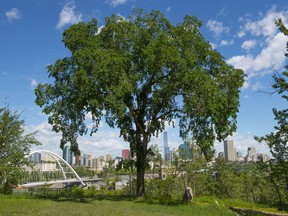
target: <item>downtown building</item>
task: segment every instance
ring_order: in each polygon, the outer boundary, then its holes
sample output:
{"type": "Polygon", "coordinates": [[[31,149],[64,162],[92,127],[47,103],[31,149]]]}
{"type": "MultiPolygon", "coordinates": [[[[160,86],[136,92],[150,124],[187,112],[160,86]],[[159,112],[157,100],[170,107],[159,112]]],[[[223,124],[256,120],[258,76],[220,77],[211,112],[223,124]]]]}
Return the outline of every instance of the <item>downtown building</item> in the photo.
{"type": "Polygon", "coordinates": [[[65,145],[63,149],[63,153],[62,157],[69,165],[73,165],[73,152],[71,150],[70,145],[65,145]]]}
{"type": "Polygon", "coordinates": [[[130,150],[128,149],[122,149],[122,158],[127,159],[129,159],[131,156],[130,150]]]}
{"type": "Polygon", "coordinates": [[[170,150],[168,144],[168,135],[166,131],[163,133],[164,152],[164,159],[165,161],[169,161],[170,158],[171,160],[171,155],[170,150]]]}
{"type": "Polygon", "coordinates": [[[236,149],[235,151],[233,140],[225,140],[224,143],[224,157],[226,161],[236,161],[236,149]]]}

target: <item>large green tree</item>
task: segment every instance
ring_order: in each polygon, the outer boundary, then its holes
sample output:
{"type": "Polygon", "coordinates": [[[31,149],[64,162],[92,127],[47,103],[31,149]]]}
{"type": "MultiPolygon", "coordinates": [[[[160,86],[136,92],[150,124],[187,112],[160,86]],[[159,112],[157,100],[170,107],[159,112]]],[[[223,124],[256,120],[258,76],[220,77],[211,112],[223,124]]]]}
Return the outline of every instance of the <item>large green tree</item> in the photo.
{"type": "Polygon", "coordinates": [[[222,140],[236,130],[236,115],[239,105],[239,90],[244,81],[244,74],[242,70],[236,69],[226,64],[222,57],[200,33],[201,22],[194,17],[186,16],[181,24],[173,25],[158,10],[147,13],[138,9],[127,19],[114,15],[106,18],[105,28],[97,29],[97,20],[93,19],[87,23],[82,22],[72,26],[63,33],[63,41],[65,45],[71,52],[71,56],[58,60],[52,65],[48,66],[49,77],[54,78],[54,83],[40,84],[36,89],[36,103],[43,108],[43,112],[49,115],[49,122],[53,127],[53,131],[62,132],[61,148],[69,141],[74,151],[78,152],[77,137],[87,133],[87,128],[85,124],[85,113],[91,113],[95,124],[90,133],[96,132],[102,117],[105,117],[106,123],[111,127],[116,127],[120,129],[120,136],[129,143],[132,154],[137,156],[137,194],[142,196],[145,192],[144,185],[144,174],[147,161],[148,144],[152,135],[156,135],[165,129],[165,122],[173,124],[175,119],[179,122],[180,136],[184,137],[190,132],[208,158],[215,139],[222,140]]]}
{"type": "MultiPolygon", "coordinates": [[[[277,125],[274,127],[275,131],[262,137],[255,137],[259,141],[265,141],[268,145],[270,149],[271,154],[275,159],[275,163],[270,162],[271,174],[272,178],[270,178],[275,184],[280,202],[281,205],[284,206],[288,204],[288,109],[278,110],[275,107],[273,110],[274,118],[277,122],[277,125]],[[281,196],[281,192],[279,188],[284,188],[284,202],[281,196]]],[[[288,88],[288,70],[288,65],[286,65],[286,69],[281,73],[277,73],[273,76],[274,80],[274,84],[272,86],[275,90],[275,92],[279,94],[286,100],[288,100],[288,94],[287,96],[288,88]]],[[[281,32],[286,36],[288,36],[288,29],[284,25],[281,19],[276,20],[276,24],[281,32]]],[[[288,57],[288,41],[286,47],[286,51],[285,56],[288,57]]]]}
{"type": "Polygon", "coordinates": [[[6,107],[0,108],[0,193],[8,194],[12,192],[13,186],[17,185],[21,178],[25,172],[24,165],[29,165],[29,162],[26,156],[27,156],[30,150],[31,145],[40,144],[35,138],[35,133],[25,134],[24,127],[24,121],[19,119],[19,113],[10,111],[8,106],[4,106],[6,107]]]}

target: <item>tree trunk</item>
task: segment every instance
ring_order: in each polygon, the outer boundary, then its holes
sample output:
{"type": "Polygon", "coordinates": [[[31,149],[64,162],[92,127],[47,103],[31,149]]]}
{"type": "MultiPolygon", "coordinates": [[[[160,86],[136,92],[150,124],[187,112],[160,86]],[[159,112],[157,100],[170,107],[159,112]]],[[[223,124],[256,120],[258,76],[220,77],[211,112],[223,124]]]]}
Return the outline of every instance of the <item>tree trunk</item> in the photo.
{"type": "Polygon", "coordinates": [[[138,143],[136,155],[137,159],[136,163],[137,173],[137,196],[144,196],[145,194],[145,186],[144,177],[146,168],[147,150],[148,140],[146,135],[143,135],[143,140],[139,143],[138,143]]]}
{"type": "Polygon", "coordinates": [[[283,205],[282,200],[281,193],[278,185],[277,184],[275,179],[272,179],[272,182],[274,186],[278,196],[279,202],[278,202],[281,208],[282,208],[283,205]]]}
{"type": "Polygon", "coordinates": [[[145,167],[140,165],[141,166],[137,166],[137,196],[144,196],[145,194],[145,186],[144,179],[145,171],[145,167]]]}

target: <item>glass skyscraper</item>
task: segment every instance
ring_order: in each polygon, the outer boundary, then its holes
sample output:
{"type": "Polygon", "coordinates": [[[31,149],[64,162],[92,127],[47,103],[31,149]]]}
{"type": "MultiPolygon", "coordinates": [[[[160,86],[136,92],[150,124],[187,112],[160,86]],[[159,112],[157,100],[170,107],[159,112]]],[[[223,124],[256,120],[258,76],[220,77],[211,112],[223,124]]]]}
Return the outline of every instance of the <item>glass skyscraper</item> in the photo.
{"type": "Polygon", "coordinates": [[[166,131],[165,131],[163,135],[164,147],[164,160],[166,160],[167,162],[168,158],[169,157],[167,157],[169,153],[168,140],[168,135],[166,131]]]}
{"type": "Polygon", "coordinates": [[[64,146],[63,152],[63,156],[62,157],[68,164],[72,165],[73,161],[73,154],[71,150],[69,145],[65,145],[67,146],[64,146]]]}

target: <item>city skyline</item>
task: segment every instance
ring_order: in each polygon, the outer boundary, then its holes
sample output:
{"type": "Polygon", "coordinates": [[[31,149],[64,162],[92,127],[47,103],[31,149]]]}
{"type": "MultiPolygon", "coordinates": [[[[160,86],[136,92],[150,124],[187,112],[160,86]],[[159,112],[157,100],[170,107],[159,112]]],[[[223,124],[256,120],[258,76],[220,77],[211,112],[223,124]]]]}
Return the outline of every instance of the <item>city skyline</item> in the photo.
{"type": "MultiPolygon", "coordinates": [[[[214,153],[216,157],[220,157],[221,154],[225,159],[225,160],[229,161],[233,161],[237,160],[237,158],[245,156],[245,155],[251,158],[254,156],[262,154],[266,154],[267,156],[271,156],[271,155],[264,152],[260,152],[256,150],[255,146],[248,146],[246,150],[243,152],[237,151],[236,145],[235,147],[234,145],[234,141],[230,139],[231,140],[227,139],[222,142],[223,147],[223,151],[218,151],[214,148],[215,152],[214,153]]],[[[179,156],[181,154],[180,149],[181,149],[187,153],[183,153],[189,158],[190,158],[189,154],[193,153],[188,149],[193,148],[200,148],[196,145],[195,147],[196,142],[184,141],[185,142],[179,144],[177,147],[170,150],[168,143],[168,133],[163,132],[163,142],[162,149],[163,147],[163,152],[165,152],[165,148],[169,150],[169,151],[164,154],[160,154],[162,155],[162,159],[168,161],[173,159],[173,153],[178,151],[179,156]],[[167,141],[166,145],[165,141],[167,141]],[[168,154],[168,158],[167,156],[166,154],[168,154]]],[[[90,155],[94,158],[105,158],[106,155],[111,155],[113,159],[114,158],[120,158],[129,159],[131,156],[130,149],[121,149],[121,153],[112,156],[109,152],[102,155],[98,155],[98,157],[88,152],[83,152],[80,156],[81,158],[81,155],[90,155]]],[[[70,150],[70,146],[68,143],[63,149],[62,154],[62,158],[67,161],[67,162],[72,161],[72,153],[70,150]],[[65,159],[68,158],[68,161],[65,159]]],[[[161,145],[155,144],[157,145],[160,152],[161,153],[161,145]]]]}
{"type": "MultiPolygon", "coordinates": [[[[35,98],[34,89],[40,82],[52,82],[47,76],[47,65],[55,63],[56,60],[71,55],[62,42],[62,34],[64,30],[73,24],[82,21],[86,22],[95,17],[98,21],[98,27],[102,29],[105,22],[105,18],[113,13],[126,18],[132,14],[133,8],[142,8],[147,12],[158,9],[174,26],[181,22],[185,15],[195,16],[204,23],[200,29],[203,35],[211,44],[225,59],[228,64],[244,70],[247,75],[246,81],[241,91],[237,130],[233,135],[227,138],[233,140],[240,152],[244,153],[249,146],[254,146],[260,152],[270,154],[267,145],[256,142],[253,136],[262,136],[274,130],[275,121],[272,111],[273,106],[282,110],[286,102],[277,95],[266,94],[261,92],[271,92],[272,79],[273,71],[282,72],[286,61],[284,55],[287,38],[277,30],[274,21],[281,17],[286,26],[288,22],[288,5],[286,0],[271,1],[267,0],[252,0],[247,4],[240,0],[231,1],[223,0],[212,2],[207,0],[193,1],[184,0],[179,3],[171,0],[153,0],[146,2],[127,0],[109,0],[105,1],[95,0],[80,1],[60,0],[57,4],[53,1],[39,0],[24,1],[20,0],[2,1],[0,11],[0,20],[2,41],[0,53],[1,62],[0,69],[0,106],[7,104],[14,111],[21,112],[21,119],[25,120],[25,129],[27,133],[38,131],[36,137],[43,144],[36,149],[50,149],[61,155],[62,151],[59,147],[61,134],[52,133],[52,128],[47,121],[47,116],[43,115],[40,108],[35,105],[35,98]]],[[[119,129],[112,129],[108,127],[103,119],[100,124],[100,128],[96,134],[91,137],[85,136],[78,139],[80,150],[84,152],[92,152],[96,155],[102,155],[105,151],[117,156],[122,149],[129,149],[129,143],[124,142],[119,136],[119,129]]],[[[167,123],[165,129],[169,135],[169,149],[175,148],[185,141],[179,138],[178,120],[174,119],[175,128],[167,123]]],[[[150,144],[157,143],[162,150],[163,133],[159,133],[158,137],[152,137],[150,144]]],[[[215,142],[215,148],[217,152],[223,151],[223,142],[215,142]]],[[[88,112],[86,116],[88,129],[91,127],[91,116],[88,112]]]]}

